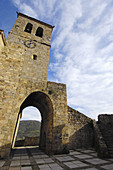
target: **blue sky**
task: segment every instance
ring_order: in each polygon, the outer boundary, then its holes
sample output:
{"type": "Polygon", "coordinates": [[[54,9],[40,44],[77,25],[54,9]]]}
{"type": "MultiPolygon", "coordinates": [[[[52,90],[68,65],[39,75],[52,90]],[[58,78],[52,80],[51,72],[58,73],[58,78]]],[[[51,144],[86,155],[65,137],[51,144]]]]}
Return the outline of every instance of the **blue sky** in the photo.
{"type": "Polygon", "coordinates": [[[104,113],[113,114],[113,0],[59,0],[1,0],[0,3],[1,10],[0,11],[0,29],[4,29],[7,37],[7,32],[11,29],[16,19],[16,11],[18,11],[43,21],[55,26],[54,30],[52,34],[51,48],[49,68],[48,76],[48,80],[67,84],[67,91],[68,105],[72,106],[75,109],[96,120],[98,114],[106,114],[104,113]]]}

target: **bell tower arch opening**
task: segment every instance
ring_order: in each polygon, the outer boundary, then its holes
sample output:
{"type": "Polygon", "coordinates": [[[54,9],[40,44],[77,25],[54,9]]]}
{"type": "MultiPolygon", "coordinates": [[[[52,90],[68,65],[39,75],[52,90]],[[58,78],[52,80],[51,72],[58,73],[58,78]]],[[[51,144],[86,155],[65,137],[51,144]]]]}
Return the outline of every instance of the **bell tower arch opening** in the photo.
{"type": "Polygon", "coordinates": [[[29,95],[23,102],[21,105],[17,120],[17,122],[15,127],[14,136],[13,134],[12,148],[13,148],[15,141],[17,133],[19,121],[23,110],[29,106],[32,106],[38,109],[40,112],[42,118],[40,130],[40,138],[39,145],[40,149],[44,150],[47,153],[51,153],[52,149],[52,141],[53,135],[52,137],[53,131],[53,108],[52,103],[49,97],[45,93],[38,91],[39,92],[34,92],[29,95]]]}

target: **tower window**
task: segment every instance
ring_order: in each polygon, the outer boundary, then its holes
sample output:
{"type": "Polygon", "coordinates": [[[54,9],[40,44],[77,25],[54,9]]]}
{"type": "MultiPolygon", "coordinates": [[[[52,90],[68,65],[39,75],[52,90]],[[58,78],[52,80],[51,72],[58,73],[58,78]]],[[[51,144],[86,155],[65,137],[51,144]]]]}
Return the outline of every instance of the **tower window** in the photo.
{"type": "Polygon", "coordinates": [[[43,28],[39,27],[38,27],[36,32],[36,36],[43,37],[43,28]]]}
{"type": "Polygon", "coordinates": [[[30,23],[29,22],[26,26],[24,31],[30,33],[31,33],[33,25],[30,23]]]}
{"type": "Polygon", "coordinates": [[[37,55],[33,55],[33,60],[37,60],[37,55]]]}

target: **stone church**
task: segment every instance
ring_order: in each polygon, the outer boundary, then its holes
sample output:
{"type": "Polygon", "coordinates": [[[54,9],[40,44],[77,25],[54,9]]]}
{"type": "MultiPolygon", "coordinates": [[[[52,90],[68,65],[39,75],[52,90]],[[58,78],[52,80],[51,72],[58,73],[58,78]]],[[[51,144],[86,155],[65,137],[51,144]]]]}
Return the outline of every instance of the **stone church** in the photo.
{"type": "Polygon", "coordinates": [[[39,147],[49,154],[66,153],[69,149],[80,148],[88,148],[94,146],[94,133],[92,120],[84,115],[68,106],[67,105],[67,100],[66,85],[64,84],[47,81],[48,71],[49,56],[51,45],[51,34],[54,27],[48,24],[28,16],[21,13],[17,13],[17,19],[14,25],[8,35],[7,39],[5,41],[4,31],[0,29],[0,158],[8,157],[10,153],[14,146],[15,140],[17,134],[20,118],[21,118],[23,109],[29,106],[33,106],[39,109],[42,119],[41,126],[40,139],[40,143],[39,147]]]}

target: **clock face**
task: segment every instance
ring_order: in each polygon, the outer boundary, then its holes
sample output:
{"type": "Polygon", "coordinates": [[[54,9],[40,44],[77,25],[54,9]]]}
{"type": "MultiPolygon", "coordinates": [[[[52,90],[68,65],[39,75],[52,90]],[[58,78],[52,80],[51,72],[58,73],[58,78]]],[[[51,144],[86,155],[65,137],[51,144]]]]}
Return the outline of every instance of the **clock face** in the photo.
{"type": "Polygon", "coordinates": [[[15,28],[18,29],[19,27],[19,25],[15,25],[15,28]]]}
{"type": "Polygon", "coordinates": [[[26,40],[24,43],[25,46],[29,48],[35,48],[36,47],[36,43],[32,40],[26,40]]]}

